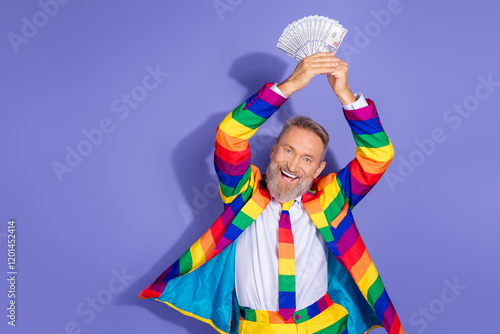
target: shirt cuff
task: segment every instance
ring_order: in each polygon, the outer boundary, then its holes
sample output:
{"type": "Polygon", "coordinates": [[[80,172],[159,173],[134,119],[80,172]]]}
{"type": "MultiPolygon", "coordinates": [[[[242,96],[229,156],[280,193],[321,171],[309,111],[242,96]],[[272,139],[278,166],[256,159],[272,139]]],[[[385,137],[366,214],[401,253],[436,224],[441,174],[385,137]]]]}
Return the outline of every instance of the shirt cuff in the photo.
{"type": "Polygon", "coordinates": [[[362,93],[357,93],[355,94],[354,94],[357,100],[356,101],[352,103],[347,105],[342,105],[343,109],[348,110],[354,110],[362,108],[368,106],[368,103],[364,97],[362,93]]]}
{"type": "Polygon", "coordinates": [[[276,93],[282,96],[283,98],[288,99],[288,97],[282,93],[280,89],[277,87],[277,83],[275,83],[275,84],[269,87],[272,90],[276,93]]]}

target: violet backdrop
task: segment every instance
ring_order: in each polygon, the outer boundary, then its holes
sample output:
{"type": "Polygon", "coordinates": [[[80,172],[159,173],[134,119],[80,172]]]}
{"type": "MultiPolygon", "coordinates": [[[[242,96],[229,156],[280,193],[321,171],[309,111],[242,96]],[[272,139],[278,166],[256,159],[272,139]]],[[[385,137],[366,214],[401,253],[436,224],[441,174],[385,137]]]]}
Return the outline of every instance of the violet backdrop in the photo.
{"type": "MultiPolygon", "coordinates": [[[[472,2],[419,0],[303,1],[223,0],[193,1],[89,1],[49,0],[13,2],[1,1],[1,98],[0,231],[0,333],[217,333],[210,326],[182,315],[162,303],[138,299],[138,294],[193,243],[208,228],[222,210],[211,161],[216,126],[227,113],[267,82],[279,82],[292,72],[297,62],[275,47],[285,26],[307,15],[323,15],[339,20],[349,31],[337,55],[350,64],[350,87],[375,101],[385,128],[397,153],[386,175],[354,211],[357,224],[398,312],[407,333],[494,333],[497,329],[498,300],[499,206],[495,189],[500,187],[498,148],[493,144],[499,117],[500,88],[498,3],[482,0],[472,2]],[[16,327],[8,325],[7,238],[8,220],[16,220],[16,327]]],[[[288,116],[305,113],[325,126],[333,138],[327,157],[327,172],[338,170],[353,158],[355,146],[339,105],[324,77],[316,77],[308,87],[296,94],[258,133],[251,143],[256,165],[265,168],[271,143],[288,116]]]]}

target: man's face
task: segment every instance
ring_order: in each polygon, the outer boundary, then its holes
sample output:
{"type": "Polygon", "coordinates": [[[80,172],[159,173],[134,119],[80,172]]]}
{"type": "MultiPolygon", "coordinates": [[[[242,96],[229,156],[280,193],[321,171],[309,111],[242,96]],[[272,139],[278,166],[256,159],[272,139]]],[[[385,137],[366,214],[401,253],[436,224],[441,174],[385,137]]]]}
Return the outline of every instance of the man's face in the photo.
{"type": "Polygon", "coordinates": [[[283,203],[291,200],[305,193],[310,187],[313,181],[321,172],[327,163],[323,161],[324,146],[319,136],[309,130],[293,126],[273,145],[270,156],[271,160],[267,169],[267,185],[271,195],[279,202],[283,203]]]}

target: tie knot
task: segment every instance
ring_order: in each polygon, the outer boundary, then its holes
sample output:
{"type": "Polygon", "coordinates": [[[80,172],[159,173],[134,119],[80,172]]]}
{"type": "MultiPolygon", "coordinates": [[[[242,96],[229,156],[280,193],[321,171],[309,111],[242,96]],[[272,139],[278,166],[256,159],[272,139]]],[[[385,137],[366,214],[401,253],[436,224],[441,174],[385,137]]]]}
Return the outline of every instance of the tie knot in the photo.
{"type": "Polygon", "coordinates": [[[291,200],[291,201],[284,203],[282,203],[282,210],[289,211],[289,210],[291,207],[294,201],[295,200],[291,200]]]}

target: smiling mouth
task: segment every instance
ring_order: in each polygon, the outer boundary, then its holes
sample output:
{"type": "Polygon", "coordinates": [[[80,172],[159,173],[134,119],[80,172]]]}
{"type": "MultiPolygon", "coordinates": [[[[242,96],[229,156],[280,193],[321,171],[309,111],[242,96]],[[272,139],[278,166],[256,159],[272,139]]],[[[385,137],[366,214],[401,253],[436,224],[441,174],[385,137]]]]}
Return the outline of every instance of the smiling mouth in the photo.
{"type": "Polygon", "coordinates": [[[281,169],[281,171],[280,169],[282,175],[285,179],[289,181],[294,181],[292,180],[298,179],[298,176],[296,176],[292,174],[288,173],[281,169]]]}

